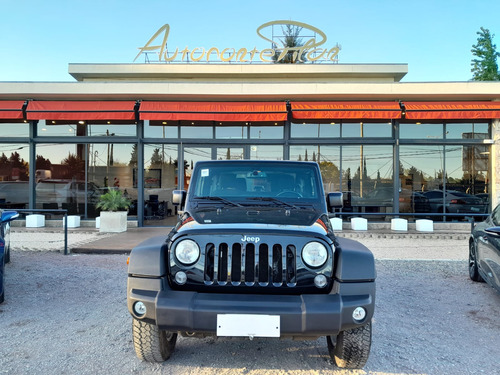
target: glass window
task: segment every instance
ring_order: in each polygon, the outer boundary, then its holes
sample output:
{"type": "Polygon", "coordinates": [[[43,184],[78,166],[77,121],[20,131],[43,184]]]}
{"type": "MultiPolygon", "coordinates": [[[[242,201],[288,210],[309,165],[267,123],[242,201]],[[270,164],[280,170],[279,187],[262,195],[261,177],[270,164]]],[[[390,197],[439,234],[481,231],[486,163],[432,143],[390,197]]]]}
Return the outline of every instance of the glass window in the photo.
{"type": "MultiPolygon", "coordinates": [[[[447,210],[450,213],[485,213],[489,212],[489,179],[488,175],[489,171],[489,146],[485,145],[471,146],[445,146],[446,166],[446,188],[447,192],[457,197],[456,199],[451,198],[447,210]]],[[[462,219],[464,218],[455,216],[451,219],[462,219]]]]}
{"type": "Polygon", "coordinates": [[[299,123],[291,124],[291,137],[298,138],[340,138],[340,124],[332,122],[332,123],[311,124],[307,123],[299,123]]]}
{"type": "Polygon", "coordinates": [[[345,138],[374,137],[392,137],[392,125],[389,121],[389,123],[342,123],[342,137],[345,138]]]}
{"type": "Polygon", "coordinates": [[[250,159],[259,160],[283,160],[283,146],[279,145],[252,145],[250,148],[250,159]]]}
{"type": "Polygon", "coordinates": [[[400,139],[443,139],[443,124],[427,124],[419,123],[411,124],[402,123],[400,126],[400,139]]]}
{"type": "Polygon", "coordinates": [[[40,120],[37,124],[37,135],[42,137],[45,136],[59,136],[70,137],[77,136],[77,133],[81,135],[85,135],[86,130],[85,125],[80,125],[77,130],[77,124],[59,124],[55,121],[50,121],[40,120]]]}
{"type": "MultiPolygon", "coordinates": [[[[177,171],[178,169],[178,149],[177,145],[160,144],[144,144],[144,164],[145,168],[144,173],[144,221],[145,225],[164,225],[168,226],[175,225],[176,220],[175,213],[175,207],[171,204],[173,190],[177,189],[178,181],[177,171]]],[[[137,187],[137,167],[134,170],[134,187],[137,187]]],[[[134,206],[137,207],[137,196],[135,202],[134,206]]],[[[137,215],[137,212],[130,214],[137,215]]]]}
{"type": "Polygon", "coordinates": [[[88,124],[84,122],[71,124],[65,123],[60,123],[56,121],[52,121],[40,120],[37,125],[37,132],[38,136],[61,136],[65,137],[82,136],[136,136],[137,132],[137,128],[135,124],[123,124],[119,125],[115,124],[88,124]]]}
{"type": "Polygon", "coordinates": [[[150,123],[149,125],[144,127],[144,137],[149,138],[178,138],[178,126],[159,126],[155,124],[150,123]]]}
{"type": "Polygon", "coordinates": [[[241,147],[218,147],[217,150],[217,160],[243,160],[244,158],[244,149],[241,147]]]}
{"type": "Polygon", "coordinates": [[[0,144],[0,208],[15,209],[19,209],[28,208],[29,196],[28,184],[29,178],[29,146],[25,144],[0,144]]]}
{"type": "Polygon", "coordinates": [[[216,138],[219,139],[243,139],[247,138],[247,127],[245,126],[217,126],[215,130],[216,130],[216,138]]]}
{"type": "Polygon", "coordinates": [[[29,123],[25,123],[23,122],[21,123],[0,123],[0,137],[28,137],[29,135],[29,123]]]}
{"type": "Polygon", "coordinates": [[[213,137],[213,127],[211,126],[181,126],[181,137],[184,138],[189,138],[208,139],[212,139],[213,137]]]}
{"type": "Polygon", "coordinates": [[[340,146],[290,146],[290,160],[295,161],[317,161],[320,167],[325,192],[340,191],[340,146]]]}
{"type": "Polygon", "coordinates": [[[256,126],[252,125],[250,128],[250,139],[282,139],[284,135],[284,126],[256,126]]]}
{"type": "Polygon", "coordinates": [[[291,126],[291,137],[294,138],[318,138],[320,134],[320,131],[319,124],[313,124],[305,123],[301,124],[297,123],[292,123],[291,126]]]}
{"type": "MultiPolygon", "coordinates": [[[[352,210],[356,212],[378,212],[382,213],[387,212],[392,212],[393,202],[393,150],[392,146],[363,146],[342,146],[342,190],[346,195],[346,205],[345,210],[352,210]]],[[[379,218],[381,217],[371,216],[369,218],[379,218]]]]}
{"type": "Polygon", "coordinates": [[[446,125],[446,138],[451,139],[486,139],[490,138],[489,133],[489,123],[451,123],[446,125]]]}
{"type": "MultiPolygon", "coordinates": [[[[87,136],[137,136],[137,128],[136,124],[125,124],[121,125],[103,124],[87,124],[87,136]]],[[[82,135],[81,133],[77,135],[82,135]]]]}
{"type": "Polygon", "coordinates": [[[421,213],[435,213],[442,212],[444,165],[444,151],[443,146],[407,146],[405,145],[400,147],[400,164],[399,171],[401,186],[399,202],[400,206],[400,212],[421,213]]]}

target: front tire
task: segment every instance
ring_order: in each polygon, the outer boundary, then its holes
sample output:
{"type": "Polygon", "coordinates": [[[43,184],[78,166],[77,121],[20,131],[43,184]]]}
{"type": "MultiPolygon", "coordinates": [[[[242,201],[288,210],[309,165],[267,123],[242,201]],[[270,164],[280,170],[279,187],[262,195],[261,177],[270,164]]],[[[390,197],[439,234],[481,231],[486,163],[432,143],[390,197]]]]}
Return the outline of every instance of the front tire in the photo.
{"type": "Polygon", "coordinates": [[[136,354],[140,360],[151,362],[162,362],[166,360],[170,357],[174,350],[177,338],[177,333],[168,332],[160,329],[155,325],[151,324],[135,319],[133,319],[133,340],[136,354]]]}
{"type": "Polygon", "coordinates": [[[479,275],[477,260],[477,256],[476,247],[474,241],[470,241],[469,246],[469,276],[472,281],[480,282],[484,281],[480,274],[479,275]]]}
{"type": "Polygon", "coordinates": [[[370,353],[372,333],[371,332],[371,321],[369,323],[363,326],[349,330],[344,331],[339,333],[336,338],[336,343],[334,344],[331,336],[327,336],[327,342],[330,356],[336,365],[341,368],[355,369],[359,369],[363,368],[367,361],[370,353]]]}

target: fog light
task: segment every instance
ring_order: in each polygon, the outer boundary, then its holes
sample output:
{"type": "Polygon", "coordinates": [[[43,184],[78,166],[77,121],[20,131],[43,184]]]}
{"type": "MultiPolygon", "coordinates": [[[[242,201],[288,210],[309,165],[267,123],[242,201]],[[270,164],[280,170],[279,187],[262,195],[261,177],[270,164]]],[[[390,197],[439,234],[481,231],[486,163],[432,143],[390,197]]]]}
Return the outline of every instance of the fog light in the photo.
{"type": "Polygon", "coordinates": [[[181,271],[177,273],[176,272],[175,279],[176,283],[177,283],[180,285],[184,285],[187,281],[187,276],[185,272],[181,271]]]}
{"type": "Polygon", "coordinates": [[[319,288],[324,288],[327,284],[327,280],[326,276],[322,275],[317,275],[314,279],[314,284],[319,288]]]}
{"type": "Polygon", "coordinates": [[[135,303],[133,307],[135,313],[139,316],[141,316],[145,315],[146,311],[147,311],[146,306],[143,302],[139,301],[135,303]]]}
{"type": "Polygon", "coordinates": [[[362,307],[356,307],[358,308],[354,309],[353,314],[352,313],[353,318],[356,322],[360,322],[364,320],[366,316],[366,310],[362,307]]]}

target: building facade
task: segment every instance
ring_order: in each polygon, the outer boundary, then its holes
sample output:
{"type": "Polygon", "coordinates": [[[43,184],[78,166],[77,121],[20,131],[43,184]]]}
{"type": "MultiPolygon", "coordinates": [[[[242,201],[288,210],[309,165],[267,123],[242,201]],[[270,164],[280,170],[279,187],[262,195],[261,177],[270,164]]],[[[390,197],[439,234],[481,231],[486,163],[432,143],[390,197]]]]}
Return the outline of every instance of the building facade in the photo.
{"type": "Polygon", "coordinates": [[[298,160],[319,162],[326,190],[345,192],[345,212],[363,213],[371,220],[387,219],[395,214],[433,217],[439,219],[462,220],[465,216],[486,214],[498,201],[500,170],[497,166],[500,119],[500,82],[463,82],[401,83],[408,68],[405,64],[380,65],[302,64],[70,64],[69,72],[76,80],[72,82],[0,82],[0,208],[61,208],[90,220],[98,215],[94,205],[107,188],[121,189],[133,202],[128,216],[140,225],[172,225],[175,221],[175,208],[171,203],[172,190],[187,188],[192,168],[197,161],[215,159],[298,160]]]}

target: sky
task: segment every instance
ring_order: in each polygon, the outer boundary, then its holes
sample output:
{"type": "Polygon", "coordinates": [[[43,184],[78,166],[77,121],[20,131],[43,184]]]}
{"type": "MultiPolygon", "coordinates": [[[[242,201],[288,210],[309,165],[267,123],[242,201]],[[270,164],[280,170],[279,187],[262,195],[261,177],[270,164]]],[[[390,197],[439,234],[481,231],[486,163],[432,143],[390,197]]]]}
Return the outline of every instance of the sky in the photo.
{"type": "MultiPolygon", "coordinates": [[[[203,47],[263,49],[270,45],[256,34],[257,28],[267,22],[278,20],[291,20],[308,24],[324,32],[328,38],[324,46],[330,48],[340,43],[339,64],[408,64],[408,73],[401,82],[467,81],[471,79],[472,45],[477,42],[477,33],[482,26],[495,35],[494,42],[500,45],[500,0],[420,0],[416,1],[372,0],[359,1],[319,0],[308,1],[284,0],[198,0],[39,0],[0,0],[0,81],[75,81],[68,71],[69,63],[133,63],[140,48],[165,24],[171,25],[168,40],[169,49],[203,47]]],[[[140,56],[135,63],[145,63],[140,56]]]]}

